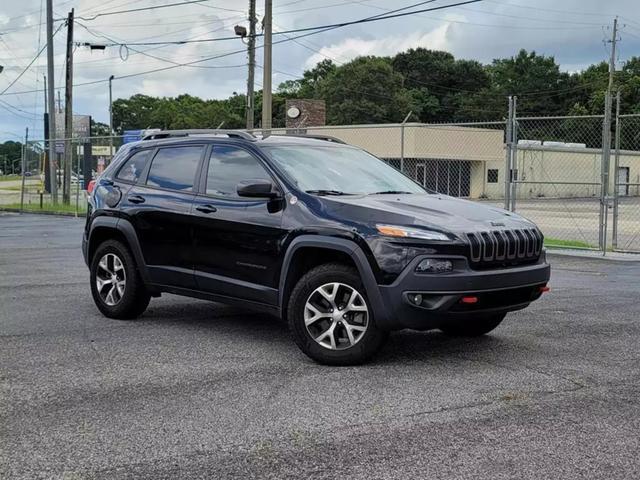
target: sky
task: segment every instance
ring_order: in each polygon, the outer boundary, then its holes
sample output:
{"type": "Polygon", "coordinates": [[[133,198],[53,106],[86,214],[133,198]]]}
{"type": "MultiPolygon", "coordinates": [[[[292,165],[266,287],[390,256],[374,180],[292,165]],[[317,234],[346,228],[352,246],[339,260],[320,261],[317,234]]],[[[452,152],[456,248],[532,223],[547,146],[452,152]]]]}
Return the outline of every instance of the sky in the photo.
{"type": "MultiPolygon", "coordinates": [[[[295,77],[327,57],[339,64],[361,55],[390,55],[412,48],[421,47],[448,51],[456,57],[490,63],[493,59],[513,56],[522,48],[553,56],[564,71],[575,72],[607,59],[613,19],[618,14],[620,24],[619,47],[616,63],[618,68],[634,54],[640,55],[640,13],[635,0],[484,0],[468,5],[335,29],[273,46],[273,85],[295,77]]],[[[204,98],[226,98],[234,92],[244,93],[246,89],[246,47],[238,37],[230,40],[173,45],[131,45],[127,48],[109,46],[103,51],[93,51],[78,45],[74,51],[74,84],[96,83],[74,87],[74,113],[91,115],[95,120],[108,123],[108,77],[114,75],[113,98],[125,98],[138,93],[157,96],[174,96],[186,93],[204,98]]],[[[233,36],[233,25],[247,25],[248,0],[208,0],[204,2],[126,13],[120,11],[179,3],[185,0],[53,0],[55,28],[62,27],[54,38],[55,88],[64,86],[66,28],[61,20],[74,7],[76,18],[74,42],[111,43],[159,42],[233,36]]],[[[0,141],[22,139],[28,126],[31,139],[43,138],[42,117],[44,109],[43,76],[46,72],[46,48],[29,68],[25,69],[46,43],[44,0],[22,0],[18,2],[1,1],[0,8],[0,79],[0,95],[0,141]],[[9,86],[23,72],[18,81],[9,86]]],[[[416,4],[418,0],[273,0],[273,18],[274,32],[360,19],[416,4]]],[[[462,0],[433,0],[414,9],[454,4],[462,0]]],[[[256,88],[261,89],[263,70],[256,68],[256,88]]],[[[264,1],[257,0],[258,18],[262,19],[264,1]]],[[[262,65],[262,49],[257,49],[257,65],[262,65]]],[[[287,38],[275,33],[274,41],[287,38]]]]}

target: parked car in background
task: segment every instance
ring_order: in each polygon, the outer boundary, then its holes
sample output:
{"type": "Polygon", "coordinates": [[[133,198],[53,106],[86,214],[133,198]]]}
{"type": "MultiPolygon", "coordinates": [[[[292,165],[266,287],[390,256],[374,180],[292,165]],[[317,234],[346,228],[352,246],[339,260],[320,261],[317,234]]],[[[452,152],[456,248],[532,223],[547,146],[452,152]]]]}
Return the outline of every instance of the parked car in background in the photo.
{"type": "Polygon", "coordinates": [[[509,313],[526,307],[546,291],[550,273],[543,247],[543,236],[534,224],[512,212],[430,192],[380,160],[362,150],[328,137],[271,136],[259,137],[236,131],[172,131],[155,133],[119,152],[97,181],[90,199],[83,244],[84,257],[90,269],[91,292],[98,309],[108,318],[131,319],[143,314],[151,298],[165,292],[217,301],[273,313],[286,321],[299,348],[315,361],[335,366],[365,362],[381,347],[390,331],[399,329],[438,330],[453,336],[478,336],[492,331],[509,313]]]}

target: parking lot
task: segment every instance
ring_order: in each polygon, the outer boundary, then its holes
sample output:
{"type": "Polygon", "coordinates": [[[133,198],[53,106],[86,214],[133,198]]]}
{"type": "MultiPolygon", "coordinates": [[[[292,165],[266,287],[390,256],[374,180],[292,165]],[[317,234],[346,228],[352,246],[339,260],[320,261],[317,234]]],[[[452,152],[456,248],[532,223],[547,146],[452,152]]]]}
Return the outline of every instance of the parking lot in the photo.
{"type": "Polygon", "coordinates": [[[552,256],[552,292],[526,310],[512,314],[494,333],[479,339],[450,339],[436,332],[397,332],[374,361],[362,367],[334,368],[315,365],[297,349],[284,326],[267,316],[207,302],[167,295],[153,301],[142,319],[124,322],[102,318],[92,302],[80,247],[83,218],[0,214],[0,479],[169,478],[398,478],[616,478],[640,478],[640,314],[640,263],[552,256]]]}

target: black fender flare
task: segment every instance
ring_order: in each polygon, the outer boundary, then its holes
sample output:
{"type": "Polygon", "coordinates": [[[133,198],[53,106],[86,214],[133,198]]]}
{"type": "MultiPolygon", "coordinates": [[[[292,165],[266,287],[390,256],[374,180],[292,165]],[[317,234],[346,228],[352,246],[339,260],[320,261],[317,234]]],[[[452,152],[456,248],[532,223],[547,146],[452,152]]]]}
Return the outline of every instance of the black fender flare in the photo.
{"type": "Polygon", "coordinates": [[[346,239],[320,235],[301,235],[293,240],[288,247],[284,256],[279,283],[279,308],[283,315],[287,307],[285,303],[285,288],[290,269],[290,264],[297,250],[304,247],[314,247],[340,251],[347,254],[353,261],[359,273],[374,312],[376,323],[381,329],[389,329],[391,325],[387,310],[384,305],[374,273],[363,250],[353,241],[346,239]]]}
{"type": "MultiPolygon", "coordinates": [[[[106,228],[116,230],[123,234],[127,241],[129,247],[136,261],[137,267],[143,281],[146,285],[150,284],[150,279],[147,267],[142,252],[137,235],[133,226],[128,220],[116,217],[101,216],[96,218],[92,221],[88,236],[87,248],[87,252],[92,251],[92,238],[93,234],[97,228],[106,228]]],[[[91,259],[87,259],[89,264],[91,259]]]]}

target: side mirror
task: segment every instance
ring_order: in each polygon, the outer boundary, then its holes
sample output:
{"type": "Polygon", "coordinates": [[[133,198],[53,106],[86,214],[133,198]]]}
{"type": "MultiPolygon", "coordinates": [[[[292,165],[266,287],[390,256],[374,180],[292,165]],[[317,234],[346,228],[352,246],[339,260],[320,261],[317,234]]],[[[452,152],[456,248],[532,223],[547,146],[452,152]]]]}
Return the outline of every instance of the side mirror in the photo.
{"type": "Polygon", "coordinates": [[[281,196],[274,188],[272,182],[262,179],[250,179],[241,181],[237,186],[237,192],[240,197],[261,198],[268,198],[272,199],[281,196]]]}

